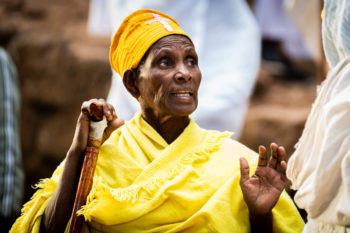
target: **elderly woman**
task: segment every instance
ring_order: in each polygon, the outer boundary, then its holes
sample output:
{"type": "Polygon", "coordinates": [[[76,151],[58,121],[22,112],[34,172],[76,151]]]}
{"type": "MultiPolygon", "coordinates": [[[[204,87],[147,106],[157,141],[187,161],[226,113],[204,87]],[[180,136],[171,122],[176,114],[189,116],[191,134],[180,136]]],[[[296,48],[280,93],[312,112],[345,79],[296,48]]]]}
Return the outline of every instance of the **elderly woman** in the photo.
{"type": "Polygon", "coordinates": [[[271,144],[271,159],[267,154],[265,147],[260,147],[260,159],[255,153],[236,141],[231,140],[228,132],[208,131],[200,128],[189,116],[196,108],[198,103],[197,95],[201,77],[196,51],[190,39],[181,29],[175,20],[164,14],[153,10],[141,10],[135,12],[126,18],[115,35],[110,50],[110,61],[113,68],[123,76],[123,83],[132,96],[140,102],[141,110],[133,119],[122,126],[123,121],[117,118],[113,107],[102,100],[92,100],[83,104],[74,139],[64,162],[57,168],[52,177],[39,184],[39,188],[32,200],[25,205],[22,215],[13,226],[12,232],[63,232],[68,222],[72,208],[82,161],[82,155],[86,146],[89,120],[86,106],[93,101],[103,104],[104,113],[109,122],[105,132],[105,141],[100,150],[98,162],[95,172],[93,186],[86,205],[78,212],[85,217],[84,232],[283,232],[300,232],[303,227],[303,222],[291,200],[284,191],[286,163],[284,148],[271,144]],[[249,177],[249,165],[257,168],[254,175],[249,177]]]}

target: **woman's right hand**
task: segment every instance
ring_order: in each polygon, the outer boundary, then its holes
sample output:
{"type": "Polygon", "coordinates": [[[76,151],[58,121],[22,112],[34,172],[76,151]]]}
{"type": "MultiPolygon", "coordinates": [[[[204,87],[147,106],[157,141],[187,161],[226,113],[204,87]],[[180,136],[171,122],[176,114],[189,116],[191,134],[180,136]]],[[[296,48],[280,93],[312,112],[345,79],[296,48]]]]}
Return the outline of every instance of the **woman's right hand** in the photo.
{"type": "Polygon", "coordinates": [[[124,124],[124,120],[118,119],[115,111],[112,105],[106,102],[102,99],[91,99],[93,100],[86,101],[82,104],[81,111],[77,124],[73,141],[65,159],[65,163],[61,178],[54,193],[51,198],[42,218],[42,223],[40,227],[40,232],[48,232],[53,233],[60,232],[64,232],[65,227],[71,215],[74,202],[75,195],[79,180],[81,168],[83,162],[85,150],[87,146],[91,115],[90,112],[90,105],[93,103],[100,106],[103,105],[103,113],[108,122],[107,128],[104,131],[102,142],[106,140],[114,130],[124,124]]]}
{"type": "Polygon", "coordinates": [[[90,108],[91,104],[102,105],[103,107],[103,113],[106,118],[108,123],[106,128],[103,134],[102,143],[109,138],[112,132],[124,124],[124,120],[118,118],[115,110],[113,106],[105,101],[104,99],[93,99],[83,102],[81,108],[81,112],[79,116],[74,136],[72,144],[70,150],[80,154],[83,153],[87,145],[89,130],[90,120],[92,116],[91,115],[90,108]]]}

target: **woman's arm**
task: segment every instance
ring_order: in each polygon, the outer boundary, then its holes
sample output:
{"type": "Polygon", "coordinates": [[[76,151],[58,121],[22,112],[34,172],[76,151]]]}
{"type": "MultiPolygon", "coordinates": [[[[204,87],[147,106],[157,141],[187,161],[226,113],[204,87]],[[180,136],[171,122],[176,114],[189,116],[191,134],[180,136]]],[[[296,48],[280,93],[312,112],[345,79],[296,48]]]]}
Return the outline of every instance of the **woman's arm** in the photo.
{"type": "Polygon", "coordinates": [[[286,180],[285,172],[287,164],[285,159],[286,155],[285,149],[283,147],[279,147],[273,142],[270,147],[271,151],[271,157],[267,156],[266,148],[262,146],[259,147],[259,159],[257,168],[253,176],[249,178],[249,166],[247,161],[243,158],[240,159],[241,173],[241,178],[240,183],[244,198],[249,210],[249,217],[251,225],[251,232],[272,232],[273,227],[272,224],[272,209],[276,204],[285,186],[286,180]]]}
{"type": "Polygon", "coordinates": [[[249,232],[254,233],[266,232],[265,233],[273,232],[272,216],[272,212],[270,211],[269,213],[261,215],[257,214],[255,214],[250,211],[249,214],[250,225],[251,231],[249,232]]]}
{"type": "Polygon", "coordinates": [[[84,102],[81,109],[81,113],[78,119],[76,130],[72,144],[66,156],[66,159],[63,171],[57,187],[42,217],[40,232],[48,232],[52,233],[59,232],[64,232],[65,229],[71,215],[77,187],[79,180],[81,168],[84,158],[84,154],[88,139],[89,127],[89,107],[92,102],[98,105],[103,105],[104,114],[108,121],[108,125],[104,133],[102,142],[104,142],[114,130],[121,126],[125,122],[117,118],[114,108],[103,100],[98,100],[94,99],[89,101],[84,102]]]}

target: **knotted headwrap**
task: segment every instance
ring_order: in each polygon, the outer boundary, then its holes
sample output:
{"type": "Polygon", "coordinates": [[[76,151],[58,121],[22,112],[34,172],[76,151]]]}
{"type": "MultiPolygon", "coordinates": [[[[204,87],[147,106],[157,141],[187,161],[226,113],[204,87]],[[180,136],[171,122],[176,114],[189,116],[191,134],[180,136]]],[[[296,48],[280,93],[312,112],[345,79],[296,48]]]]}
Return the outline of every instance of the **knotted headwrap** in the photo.
{"type": "Polygon", "coordinates": [[[136,11],[125,18],[113,38],[109,53],[110,63],[113,69],[122,77],[125,70],[131,68],[136,68],[144,55],[147,51],[155,42],[164,37],[170,35],[175,34],[187,36],[189,38],[187,34],[183,31],[175,20],[167,15],[155,10],[144,9],[136,11]]]}

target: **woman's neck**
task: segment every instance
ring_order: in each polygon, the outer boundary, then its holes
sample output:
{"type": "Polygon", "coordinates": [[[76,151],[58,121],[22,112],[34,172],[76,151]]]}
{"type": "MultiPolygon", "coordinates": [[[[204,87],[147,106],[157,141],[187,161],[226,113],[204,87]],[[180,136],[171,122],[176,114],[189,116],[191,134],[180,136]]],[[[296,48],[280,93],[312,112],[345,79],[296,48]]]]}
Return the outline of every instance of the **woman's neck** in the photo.
{"type": "Polygon", "coordinates": [[[155,129],[164,139],[168,144],[171,144],[184,130],[187,126],[189,124],[190,120],[188,116],[172,116],[168,115],[164,116],[156,116],[151,112],[146,111],[142,111],[142,115],[143,119],[155,129]]]}

